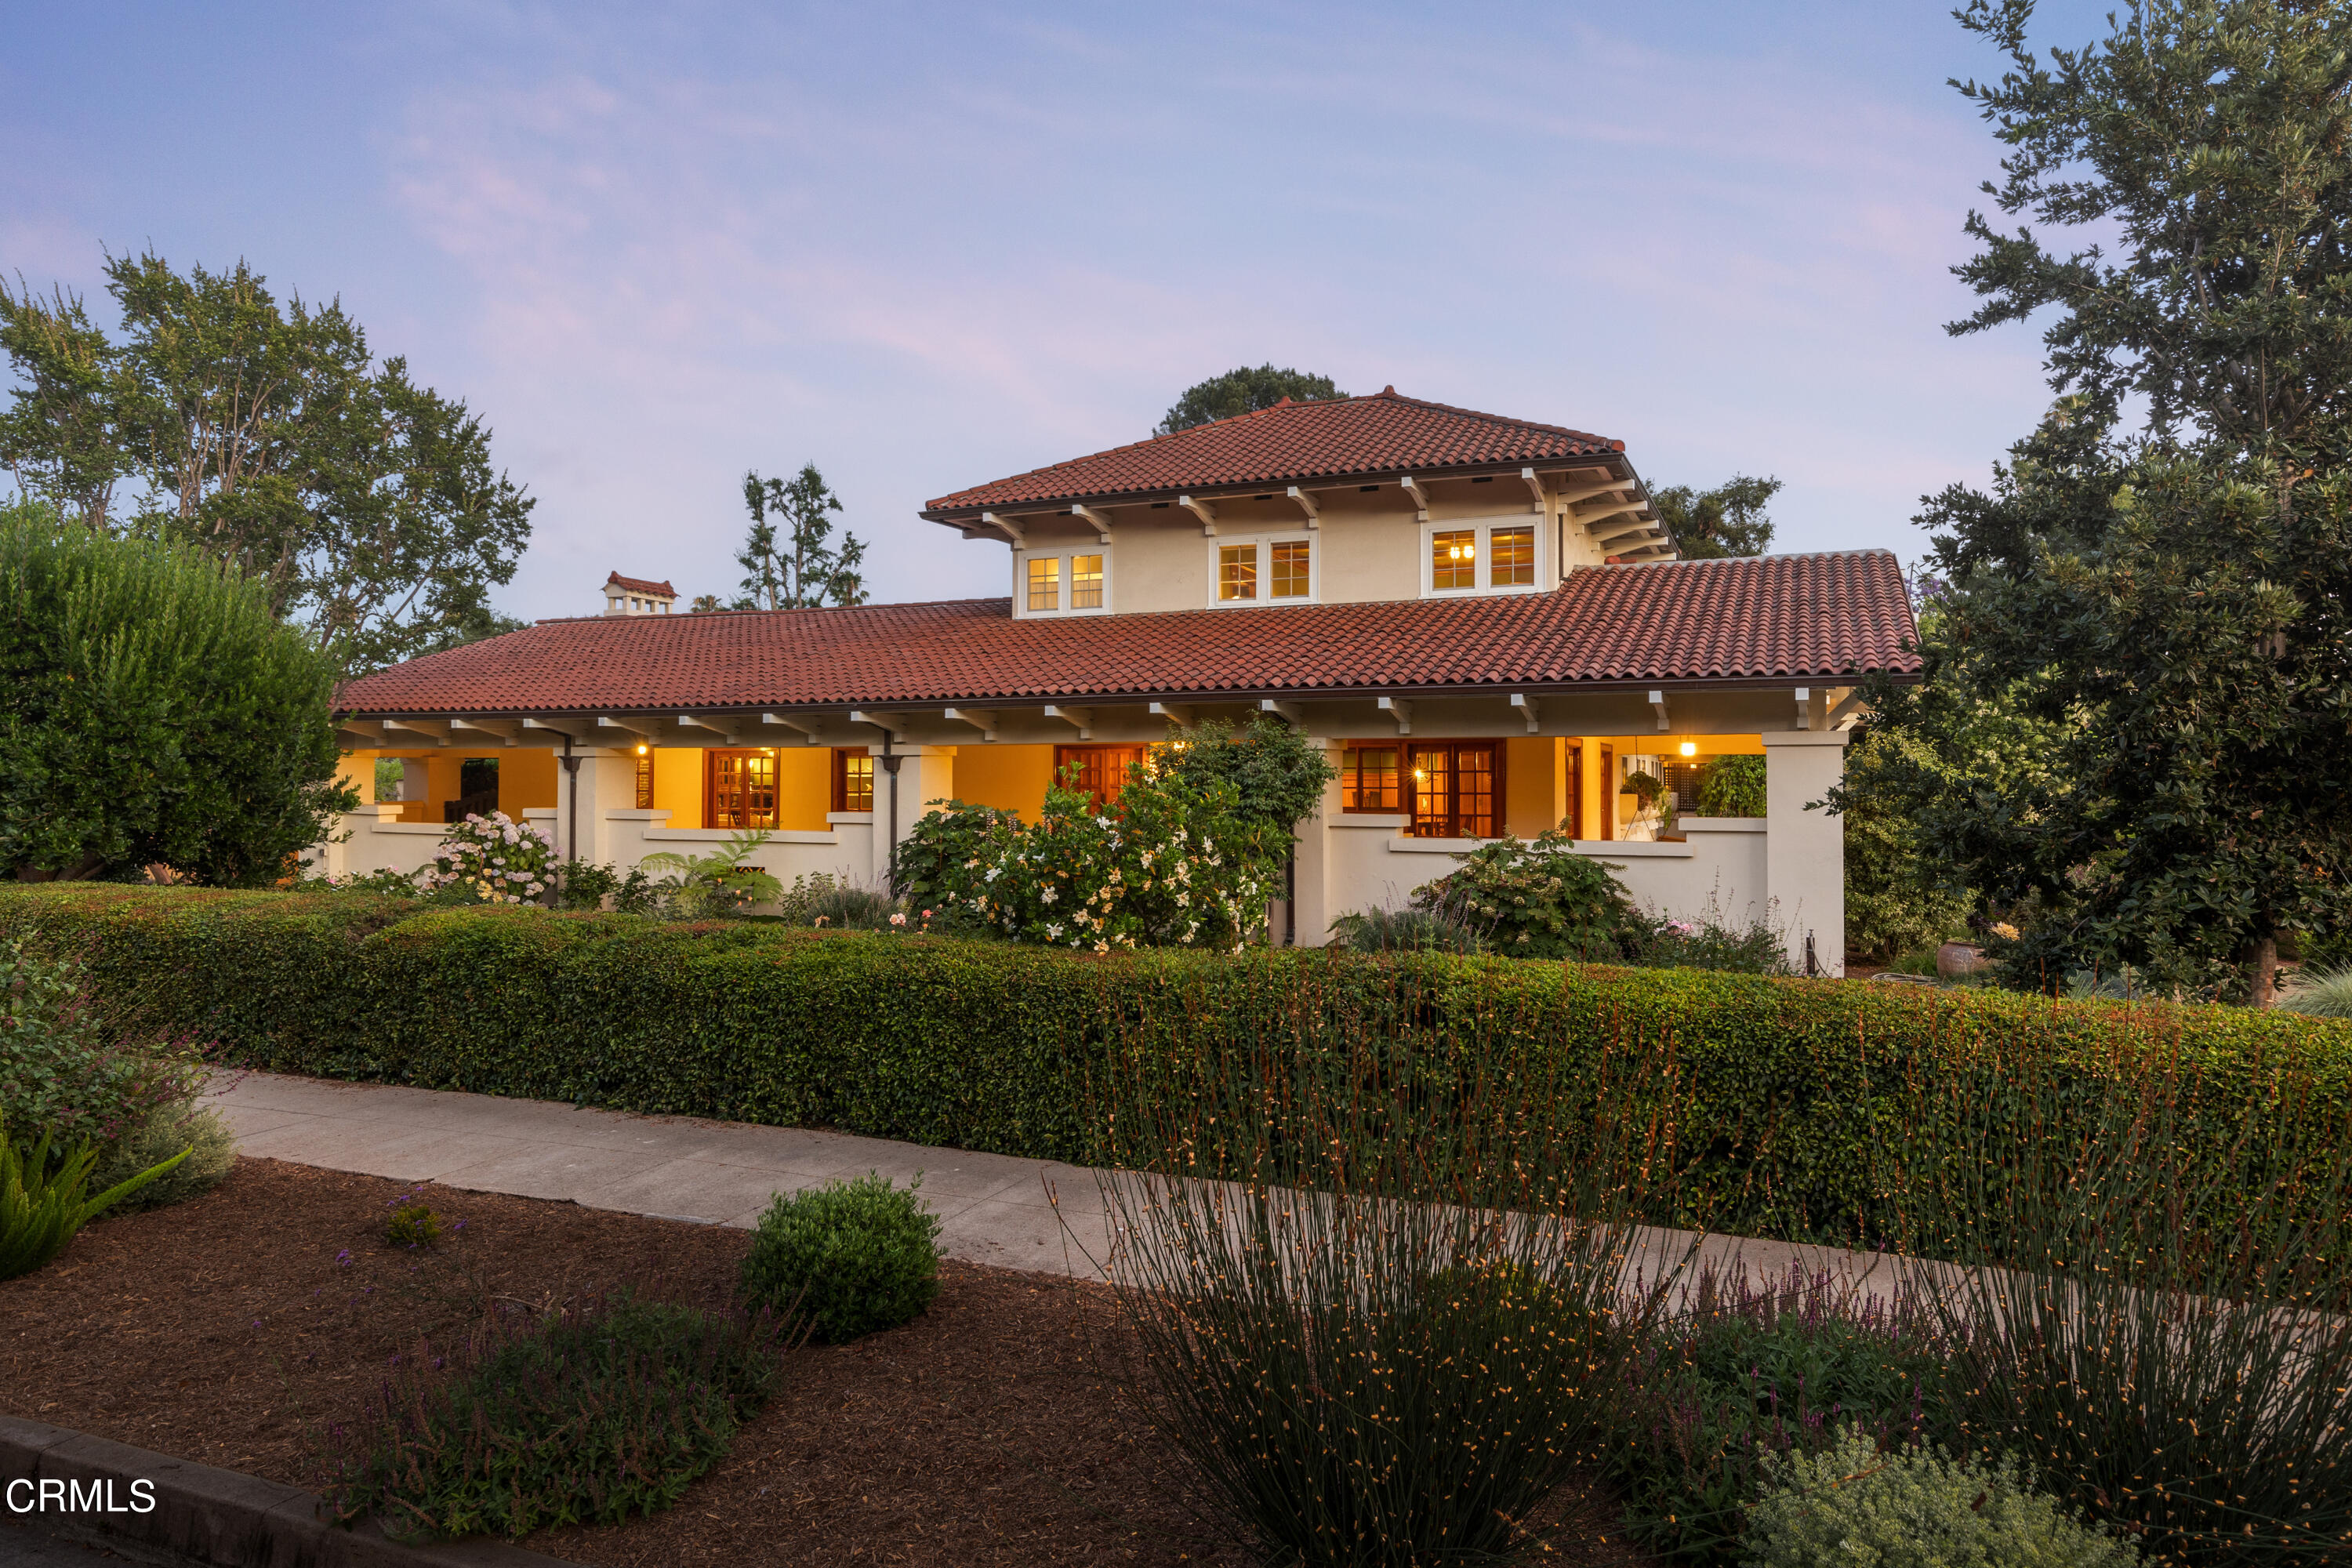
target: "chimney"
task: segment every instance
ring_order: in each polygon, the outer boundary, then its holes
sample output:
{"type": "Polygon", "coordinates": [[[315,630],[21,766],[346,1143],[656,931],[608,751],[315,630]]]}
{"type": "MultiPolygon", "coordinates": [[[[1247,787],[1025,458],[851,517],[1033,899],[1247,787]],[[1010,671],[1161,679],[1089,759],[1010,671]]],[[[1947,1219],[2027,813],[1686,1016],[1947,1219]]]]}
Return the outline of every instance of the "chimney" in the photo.
{"type": "Polygon", "coordinates": [[[670,613],[677,592],[668,581],[659,582],[625,577],[615,572],[609,574],[603,590],[606,602],[605,616],[610,616],[670,613]]]}

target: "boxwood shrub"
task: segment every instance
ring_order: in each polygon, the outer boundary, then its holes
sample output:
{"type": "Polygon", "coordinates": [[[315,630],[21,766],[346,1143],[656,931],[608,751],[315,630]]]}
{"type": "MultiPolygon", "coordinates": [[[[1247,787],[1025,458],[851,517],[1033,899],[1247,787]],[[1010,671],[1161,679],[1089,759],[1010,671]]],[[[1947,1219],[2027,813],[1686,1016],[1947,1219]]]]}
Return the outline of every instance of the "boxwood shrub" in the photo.
{"type": "MultiPolygon", "coordinates": [[[[818,1125],[929,1144],[1091,1163],[1108,1146],[1084,1110],[1106,1053],[1150,1052],[1183,1065],[1232,1061],[1234,1047],[1310,1058],[1339,1036],[1394,1042],[1416,1116],[1444,1117],[1466,1064],[1532,1050],[1623,1064],[1670,1143],[1675,1181],[1660,1184],[1655,1217],[1761,1236],[1867,1243],[1883,1238],[1873,1156],[1892,1146],[1931,1148],[1957,1133],[1937,1116],[2048,1115],[2050,1082],[2089,1106],[2117,1084],[2166,1083],[2182,1163],[2256,1185],[2285,1169],[2305,1183],[2333,1160],[2352,1116],[2352,1024],[2246,1009],[2066,1002],[1988,990],[1945,991],[1682,971],[1630,970],[1423,952],[1251,952],[1233,957],[1169,951],[1097,956],[929,936],[801,931],[752,922],[684,923],[528,908],[428,909],[392,897],[51,884],[0,889],[0,935],[79,954],[113,1019],[140,1031],[217,1041],[230,1060],[260,1068],[784,1125],[818,1125]]],[[[2066,1127],[2020,1125],[2018,1136],[2064,1136],[2066,1127]]]]}

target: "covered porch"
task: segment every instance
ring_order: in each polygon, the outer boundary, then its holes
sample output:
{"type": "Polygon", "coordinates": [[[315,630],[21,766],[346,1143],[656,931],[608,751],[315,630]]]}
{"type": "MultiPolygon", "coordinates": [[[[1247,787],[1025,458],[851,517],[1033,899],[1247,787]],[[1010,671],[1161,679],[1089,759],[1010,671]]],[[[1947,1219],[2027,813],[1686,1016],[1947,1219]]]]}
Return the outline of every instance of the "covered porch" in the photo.
{"type": "Polygon", "coordinates": [[[748,827],[772,835],[753,861],[785,881],[819,873],[884,888],[894,847],[931,803],[953,798],[1035,816],[1056,775],[1108,795],[1146,748],[1202,718],[1277,713],[1325,749],[1339,776],[1298,833],[1293,896],[1269,911],[1273,940],[1317,946],[1341,913],[1399,906],[1484,841],[1566,827],[1582,852],[1608,861],[1639,904],[1662,916],[1773,927],[1798,969],[1843,972],[1843,837],[1839,819],[1810,809],[1841,776],[1851,689],[1747,682],[1524,690],[1010,705],[379,717],[345,720],[348,776],[369,800],[379,758],[394,758],[427,782],[416,799],[373,804],[346,819],[347,836],[315,851],[313,868],[331,873],[418,869],[430,860],[451,802],[481,801],[450,788],[496,760],[497,807],[547,832],[561,856],[628,868],[656,851],[698,853],[748,827]],[[1709,760],[1737,753],[1765,757],[1768,810],[1760,819],[1693,816],[1689,782],[1709,760]],[[1649,772],[1685,796],[1670,829],[1627,786],[1633,773],[1649,772]]]}

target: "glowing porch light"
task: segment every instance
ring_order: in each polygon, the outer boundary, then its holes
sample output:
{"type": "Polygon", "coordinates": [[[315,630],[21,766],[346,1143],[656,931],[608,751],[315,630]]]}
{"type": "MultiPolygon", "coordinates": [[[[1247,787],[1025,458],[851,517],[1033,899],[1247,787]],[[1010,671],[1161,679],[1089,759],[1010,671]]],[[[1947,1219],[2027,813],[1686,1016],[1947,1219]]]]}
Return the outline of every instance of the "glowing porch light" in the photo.
{"type": "Polygon", "coordinates": [[[1694,757],[1697,752],[1695,742],[1685,742],[1680,744],[1680,754],[1685,758],[1694,757]]]}

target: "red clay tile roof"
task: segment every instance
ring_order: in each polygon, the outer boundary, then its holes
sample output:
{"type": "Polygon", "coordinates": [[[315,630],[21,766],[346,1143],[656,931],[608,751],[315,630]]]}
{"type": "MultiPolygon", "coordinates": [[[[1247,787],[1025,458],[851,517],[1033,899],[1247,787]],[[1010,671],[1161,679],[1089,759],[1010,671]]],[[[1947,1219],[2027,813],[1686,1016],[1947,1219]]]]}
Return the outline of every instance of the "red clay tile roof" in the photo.
{"type": "Polygon", "coordinates": [[[675,597],[677,592],[667,581],[657,582],[625,577],[614,572],[609,574],[607,586],[616,586],[639,594],[675,597]]]}
{"type": "Polygon", "coordinates": [[[1226,698],[1478,689],[1537,689],[1656,681],[1758,681],[1919,669],[1907,594],[1893,554],[1867,552],[1580,568],[1557,591],[1537,595],[1014,620],[1005,599],[727,614],[555,620],[394,667],[351,683],[338,700],[352,714],[504,713],[1045,702],[1075,698],[1226,698]]]}
{"type": "Polygon", "coordinates": [[[1415,474],[1610,456],[1624,452],[1623,442],[1558,426],[1471,411],[1400,395],[1391,389],[1363,397],[1288,403],[1020,474],[931,500],[921,515],[941,522],[988,509],[1042,503],[1170,495],[1181,491],[1359,476],[1415,474]]]}

